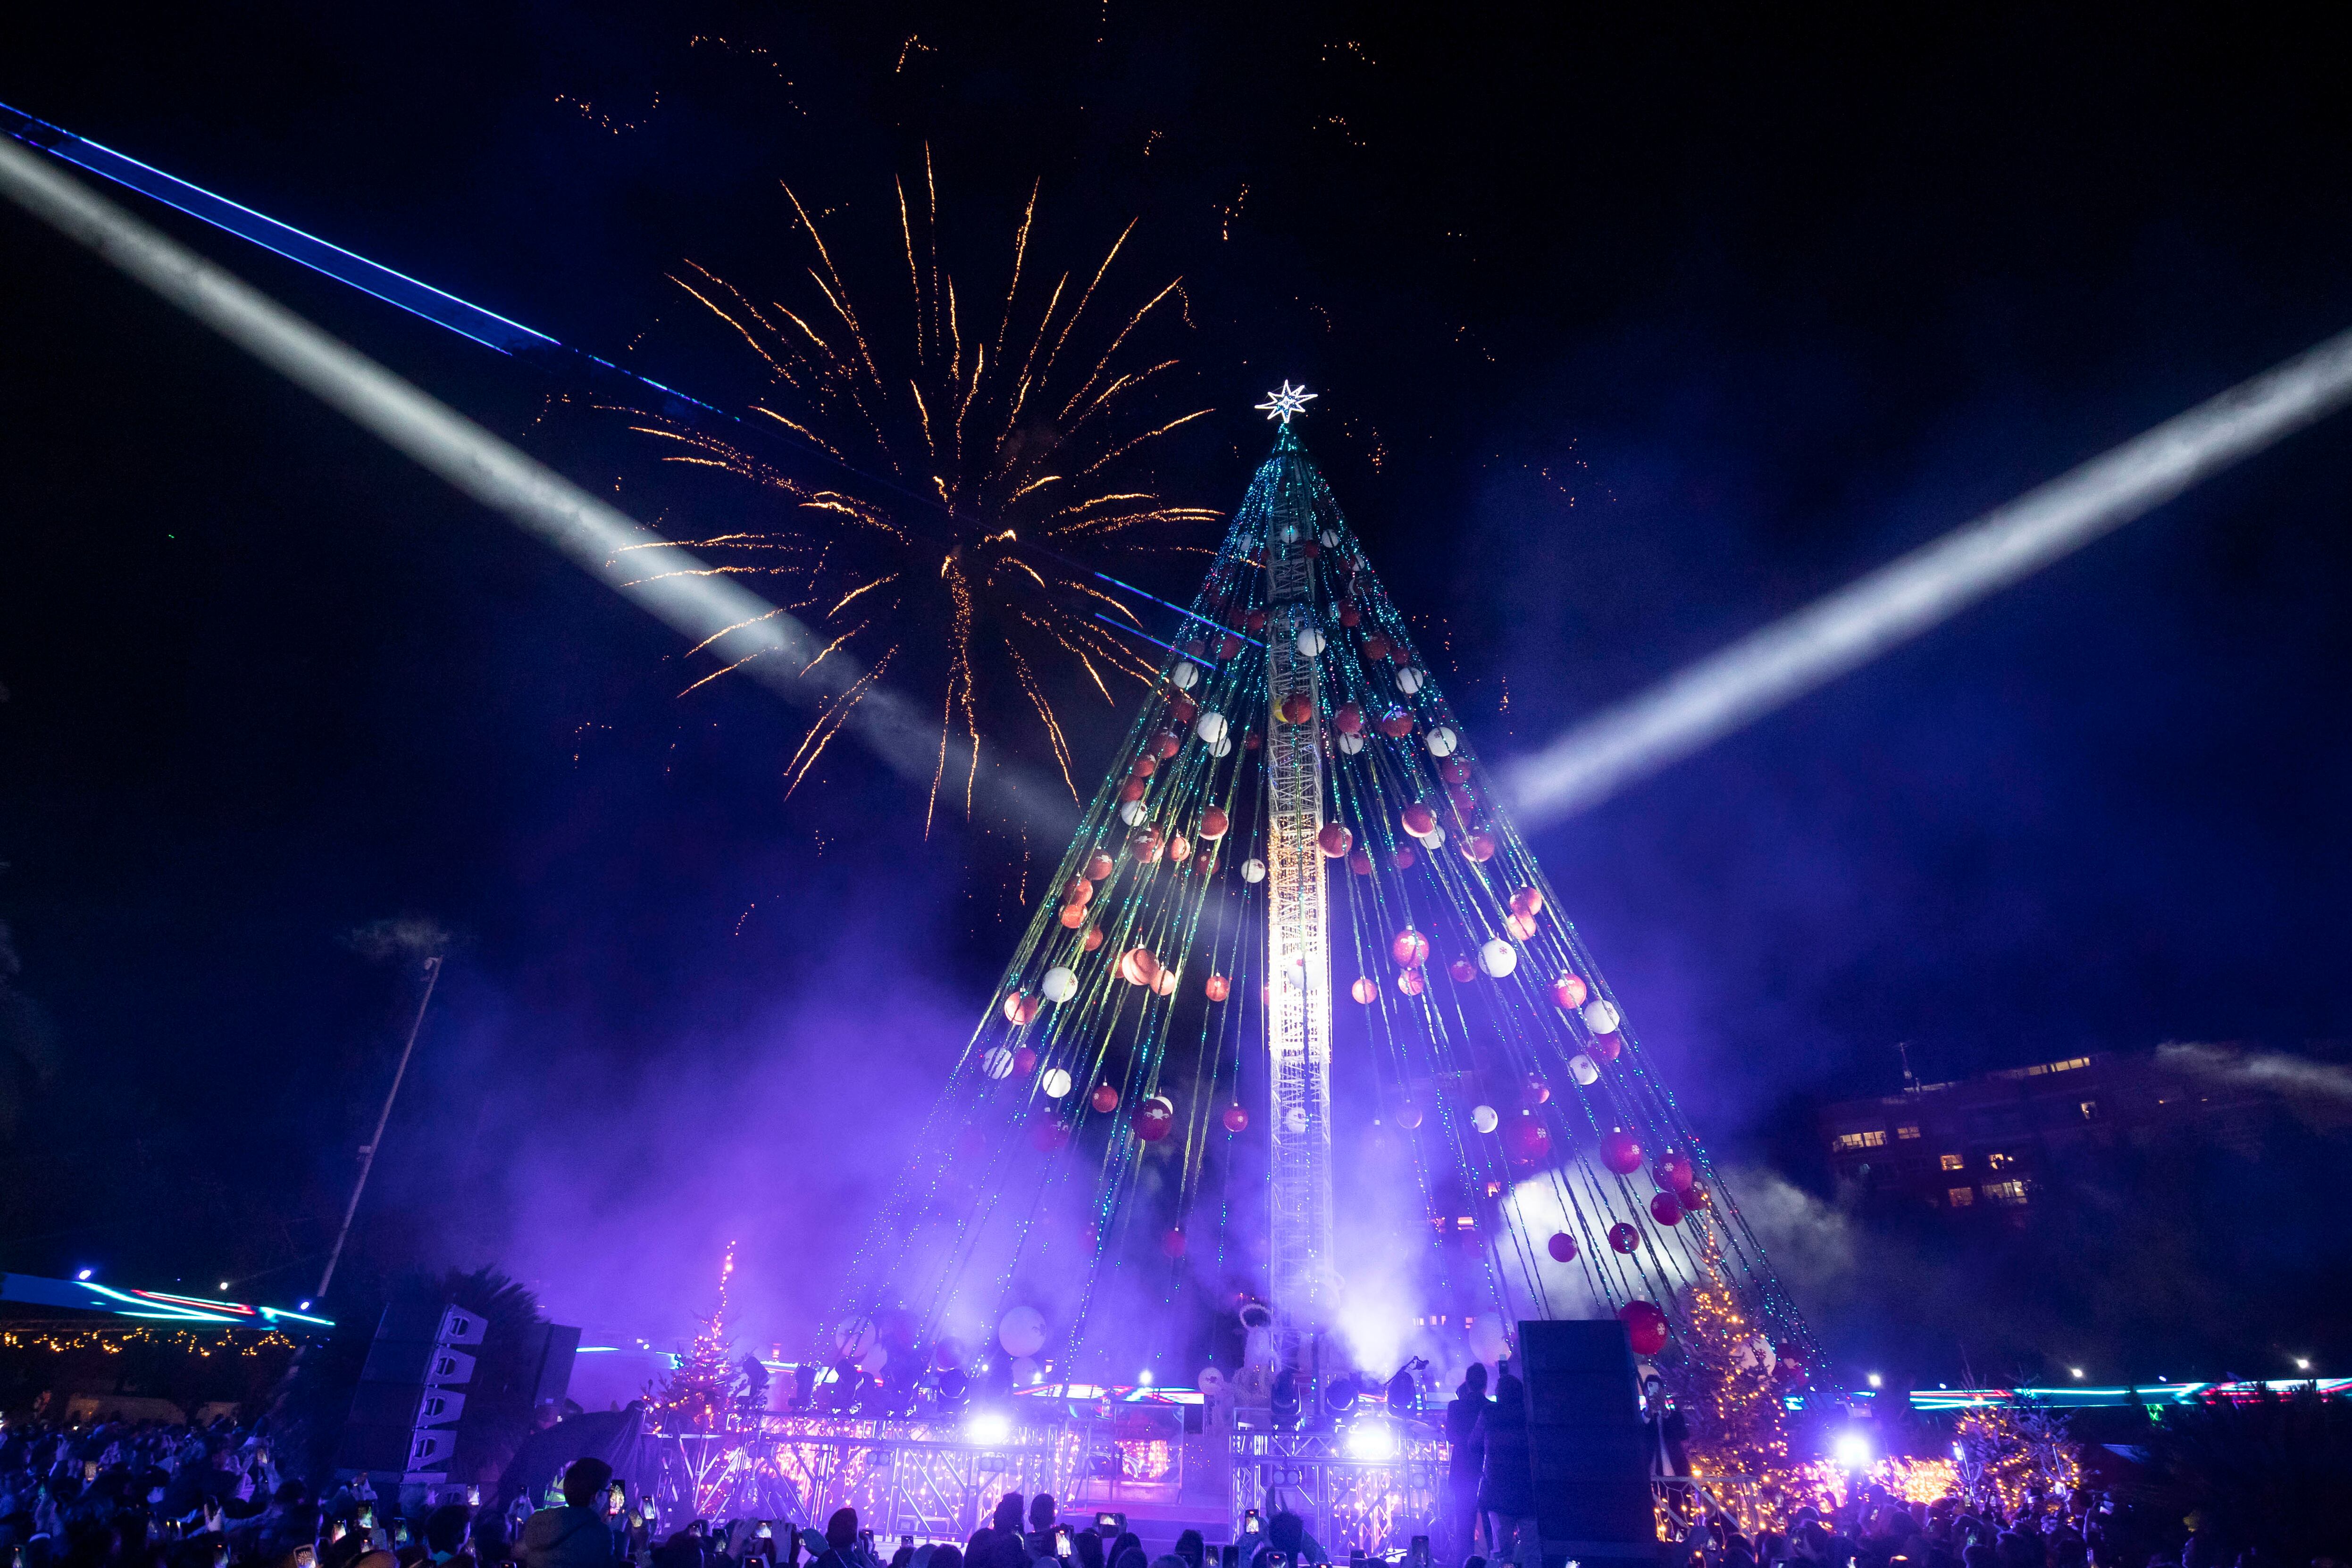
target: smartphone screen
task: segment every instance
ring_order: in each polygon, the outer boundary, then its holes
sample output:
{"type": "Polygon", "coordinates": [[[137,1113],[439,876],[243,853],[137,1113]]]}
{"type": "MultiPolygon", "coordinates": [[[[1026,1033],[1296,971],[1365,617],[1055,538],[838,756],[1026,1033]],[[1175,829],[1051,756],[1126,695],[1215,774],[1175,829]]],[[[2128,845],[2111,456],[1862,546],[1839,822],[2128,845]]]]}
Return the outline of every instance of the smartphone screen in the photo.
{"type": "Polygon", "coordinates": [[[1254,1508],[1245,1511],[1244,1527],[1244,1533],[1255,1534],[1260,1531],[1260,1518],[1258,1510],[1254,1508]]]}
{"type": "Polygon", "coordinates": [[[645,1519],[649,1521],[655,1520],[658,1514],[656,1501],[652,1497],[648,1496],[641,1500],[641,1511],[645,1519]]]}
{"type": "Polygon", "coordinates": [[[1073,1548],[1071,1533],[1066,1526],[1061,1526],[1055,1531],[1056,1543],[1055,1555],[1066,1560],[1071,1556],[1073,1548]]]}

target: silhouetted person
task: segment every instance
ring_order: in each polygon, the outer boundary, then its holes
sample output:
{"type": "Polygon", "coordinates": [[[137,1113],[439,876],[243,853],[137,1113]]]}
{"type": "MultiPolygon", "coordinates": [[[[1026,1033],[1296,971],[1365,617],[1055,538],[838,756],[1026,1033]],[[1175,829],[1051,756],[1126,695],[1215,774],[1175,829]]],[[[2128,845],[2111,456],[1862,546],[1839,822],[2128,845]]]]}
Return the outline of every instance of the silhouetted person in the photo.
{"type": "Polygon", "coordinates": [[[1451,1539],[1446,1547],[1447,1557],[1467,1556],[1478,1535],[1478,1484],[1484,1460],[1484,1415],[1493,1403],[1486,1396],[1487,1374],[1484,1364],[1472,1363],[1444,1416],[1450,1448],[1449,1467],[1444,1485],[1444,1512],[1451,1539]]]}
{"type": "Polygon", "coordinates": [[[1496,1397],[1482,1416],[1486,1448],[1478,1483],[1477,1508],[1486,1517],[1494,1561],[1517,1563],[1520,1568],[1540,1568],[1539,1543],[1537,1539],[1532,1468],[1522,1383],[1507,1372],[1496,1380],[1496,1397]]]}
{"type": "Polygon", "coordinates": [[[601,1459],[584,1457],[574,1460],[564,1471],[561,1484],[563,1506],[539,1510],[530,1517],[514,1549],[515,1560],[525,1568],[610,1568],[616,1562],[611,1528],[601,1505],[601,1495],[612,1479],[612,1469],[601,1459]]]}

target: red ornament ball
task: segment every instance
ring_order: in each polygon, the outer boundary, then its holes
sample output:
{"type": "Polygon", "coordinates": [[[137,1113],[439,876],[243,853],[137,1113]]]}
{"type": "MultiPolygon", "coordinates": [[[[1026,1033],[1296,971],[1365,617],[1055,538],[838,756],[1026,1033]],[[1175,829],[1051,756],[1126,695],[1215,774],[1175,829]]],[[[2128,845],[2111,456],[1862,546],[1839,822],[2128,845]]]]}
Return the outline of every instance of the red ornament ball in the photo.
{"type": "Polygon", "coordinates": [[[1654,1355],[1664,1348],[1668,1339],[1668,1321],[1664,1312],[1653,1302],[1637,1300],[1627,1302],[1616,1314],[1627,1329],[1632,1350],[1638,1355],[1646,1356],[1654,1355]]]}
{"type": "Polygon", "coordinates": [[[1230,995],[1230,981],[1225,976],[1212,974],[1205,983],[1205,994],[1211,1001],[1223,1001],[1230,995]]]}
{"type": "Polygon", "coordinates": [[[1121,802],[1129,802],[1140,800],[1146,791],[1146,786],[1140,779],[1131,778],[1121,785],[1118,794],[1121,802]]]}
{"type": "Polygon", "coordinates": [[[1211,807],[1203,813],[1199,832],[1203,839],[1212,841],[1222,839],[1230,829],[1230,820],[1228,815],[1222,808],[1211,807]]]}
{"type": "Polygon", "coordinates": [[[1018,1026],[1026,1026],[1036,1019],[1043,1004],[1039,998],[1017,992],[1007,995],[1003,1007],[1003,1014],[1007,1021],[1018,1026]]]}
{"type": "Polygon", "coordinates": [[[1171,714],[1180,724],[1189,726],[1197,716],[1199,710],[1196,703],[1191,697],[1179,695],[1171,705],[1171,714]]]}
{"type": "Polygon", "coordinates": [[[1614,1061],[1622,1051],[1622,1040],[1615,1032],[1591,1037],[1587,1052],[1599,1061],[1614,1061]]]}
{"type": "Polygon", "coordinates": [[[1517,890],[1511,896],[1509,906],[1513,913],[1531,918],[1540,913],[1544,906],[1543,897],[1539,890],[1531,886],[1517,890]]]}
{"type": "Polygon", "coordinates": [[[1420,969],[1408,967],[1398,976],[1397,983],[1400,992],[1408,996],[1418,996],[1423,993],[1425,982],[1423,973],[1420,969]]]}
{"type": "Polygon", "coordinates": [[[1325,824],[1317,835],[1317,841],[1323,853],[1328,858],[1338,858],[1348,854],[1353,835],[1340,823],[1333,822],[1325,824]]]}
{"type": "Polygon", "coordinates": [[[1618,1175],[1629,1175],[1640,1168],[1643,1160],[1643,1150],[1637,1139],[1632,1134],[1620,1130],[1603,1135],[1600,1145],[1600,1158],[1606,1168],[1618,1175]]]}
{"type": "Polygon", "coordinates": [[[1149,779],[1156,772],[1157,761],[1153,756],[1146,754],[1138,757],[1131,765],[1130,770],[1131,776],[1137,779],[1149,779]]]}
{"type": "Polygon", "coordinates": [[[1026,1045],[1014,1050],[1013,1065],[1015,1072],[1025,1075],[1034,1070],[1038,1059],[1037,1052],[1026,1045]]]}
{"type": "Polygon", "coordinates": [[[1514,912],[1506,915],[1504,925],[1509,935],[1522,942],[1532,941],[1538,929],[1538,924],[1533,917],[1514,912]]]}
{"type": "Polygon", "coordinates": [[[1343,735],[1360,735],[1363,727],[1362,711],[1360,704],[1350,702],[1339,707],[1335,716],[1335,726],[1343,735]]]}
{"type": "Polygon", "coordinates": [[[1087,930],[1082,940],[1084,950],[1090,953],[1097,950],[1104,945],[1105,936],[1100,927],[1094,927],[1087,930]]]}
{"type": "Polygon", "coordinates": [[[1147,1142],[1156,1142],[1167,1136],[1173,1126],[1176,1113],[1172,1103],[1163,1096],[1154,1095],[1142,1103],[1136,1112],[1134,1124],[1137,1136],[1147,1142]]]}
{"type": "Polygon", "coordinates": [[[1397,934],[1391,944],[1392,955],[1398,963],[1409,966],[1417,966],[1426,961],[1430,949],[1426,936],[1408,926],[1397,934]]]}
{"type": "Polygon", "coordinates": [[[1100,1085],[1091,1093],[1090,1103],[1097,1112],[1108,1113],[1116,1110],[1119,1101],[1119,1094],[1115,1087],[1106,1083],[1100,1085]]]}
{"type": "Polygon", "coordinates": [[[1118,966],[1120,977],[1135,986],[1150,986],[1157,977],[1160,967],[1155,956],[1147,948],[1138,946],[1130,949],[1121,956],[1118,966]]]}
{"type": "Polygon", "coordinates": [[[1649,1210],[1654,1221],[1662,1225],[1671,1226],[1680,1223],[1685,1209],[1674,1193],[1662,1190],[1653,1195],[1649,1203],[1649,1210]]]}
{"type": "Polygon", "coordinates": [[[1571,1261],[1577,1255],[1577,1244],[1573,1238],[1564,1233],[1554,1233],[1547,1241],[1547,1249],[1550,1257],[1559,1262],[1571,1261]]]}
{"type": "Polygon", "coordinates": [[[1352,603],[1343,606],[1339,616],[1341,626],[1352,628],[1360,623],[1361,617],[1360,609],[1352,603]]]}
{"type": "Polygon", "coordinates": [[[1677,1152],[1665,1155],[1657,1164],[1656,1176],[1662,1186],[1671,1190],[1685,1191],[1692,1187],[1696,1179],[1695,1166],[1688,1155],[1677,1152]]]}
{"type": "Polygon", "coordinates": [[[1464,852],[1473,861],[1482,862],[1489,861],[1496,849],[1492,836],[1483,832],[1475,832],[1466,836],[1464,841],[1464,852]]]}
{"type": "Polygon", "coordinates": [[[1087,911],[1083,904],[1071,904],[1064,905],[1060,912],[1060,923],[1067,928],[1075,930],[1085,925],[1087,911]]]}
{"type": "Polygon", "coordinates": [[[1441,764],[1438,770],[1441,779],[1450,784],[1466,783],[1471,776],[1468,762],[1457,756],[1447,759],[1441,764]]]}
{"type": "Polygon", "coordinates": [[[1360,847],[1352,852],[1349,857],[1349,867],[1354,874],[1370,876],[1373,871],[1373,862],[1370,852],[1360,847]]]}
{"type": "Polygon", "coordinates": [[[1261,743],[1258,732],[1253,729],[1245,732],[1243,744],[1244,751],[1254,751],[1259,748],[1261,743]]]}
{"type": "Polygon", "coordinates": [[[1369,1006],[1378,998],[1379,986],[1377,981],[1369,977],[1359,977],[1350,987],[1350,995],[1358,1003],[1369,1006]]]}
{"type": "Polygon", "coordinates": [[[1082,875],[1071,879],[1065,884],[1063,892],[1064,902],[1083,905],[1090,902],[1094,890],[1094,884],[1082,875]]]}
{"type": "Polygon", "coordinates": [[[1402,708],[1392,709],[1380,721],[1379,727],[1382,734],[1392,738],[1402,737],[1411,733],[1413,727],[1413,722],[1411,715],[1402,708]]]}
{"type": "Polygon", "coordinates": [[[1161,731],[1156,738],[1155,745],[1158,756],[1162,759],[1173,758],[1180,748],[1181,743],[1178,736],[1171,731],[1161,731]]]}
{"type": "Polygon", "coordinates": [[[1364,642],[1364,653],[1367,658],[1376,660],[1387,658],[1391,645],[1384,636],[1373,635],[1366,638],[1364,642]]]}
{"type": "Polygon", "coordinates": [[[1244,618],[1244,626],[1247,631],[1255,632],[1263,630],[1267,623],[1267,612],[1261,609],[1249,611],[1244,618]]]}
{"type": "Polygon", "coordinates": [[[1551,1092],[1548,1083],[1539,1074],[1529,1073],[1525,1079],[1522,1091],[1523,1103],[1531,1108],[1542,1105],[1549,1100],[1551,1092]]]}
{"type": "Polygon", "coordinates": [[[1408,869],[1416,862],[1416,853],[1412,848],[1401,846],[1391,852],[1391,860],[1392,866],[1397,870],[1408,869]]]}
{"type": "Polygon", "coordinates": [[[1556,1004],[1563,1009],[1572,1010],[1580,1007],[1590,995],[1585,981],[1572,973],[1564,973],[1553,981],[1552,992],[1556,1004]]]}
{"type": "Polygon", "coordinates": [[[1094,882],[1098,883],[1109,879],[1116,868],[1116,862],[1108,853],[1097,852],[1087,862],[1087,877],[1094,882]]]}
{"type": "Polygon", "coordinates": [[[1466,958],[1457,958],[1449,965],[1449,974],[1455,982],[1467,984],[1476,977],[1477,970],[1474,963],[1466,958]]]}
{"type": "Polygon", "coordinates": [[[1416,802],[1406,807],[1401,814],[1402,824],[1410,835],[1416,837],[1426,837],[1438,825],[1434,810],[1424,802],[1416,802]]]}
{"type": "Polygon", "coordinates": [[[1236,1134],[1244,1131],[1249,1124],[1248,1112],[1238,1103],[1228,1105],[1222,1113],[1222,1123],[1228,1132],[1236,1134]]]}
{"type": "Polygon", "coordinates": [[[1531,1164],[1541,1160],[1549,1150],[1550,1135],[1543,1123],[1529,1114],[1514,1119],[1506,1138],[1507,1148],[1513,1157],[1522,1163],[1531,1164]]]}
{"type": "Polygon", "coordinates": [[[1165,1256],[1172,1260],[1184,1258],[1187,1249],[1187,1240],[1181,1228],[1171,1228],[1164,1233],[1160,1240],[1160,1249],[1165,1256]]]}
{"type": "Polygon", "coordinates": [[[1618,1253],[1630,1255],[1642,1245],[1641,1232],[1632,1223],[1621,1221],[1611,1227],[1607,1236],[1611,1246],[1618,1253]]]}
{"type": "Polygon", "coordinates": [[[1694,1212],[1711,1207],[1711,1197],[1705,1186],[1695,1182],[1678,1194],[1679,1200],[1686,1211],[1694,1212]]]}
{"type": "Polygon", "coordinates": [[[1218,657],[1222,660],[1230,660],[1239,656],[1244,645],[1243,639],[1235,633],[1226,632],[1220,639],[1218,657]]]}

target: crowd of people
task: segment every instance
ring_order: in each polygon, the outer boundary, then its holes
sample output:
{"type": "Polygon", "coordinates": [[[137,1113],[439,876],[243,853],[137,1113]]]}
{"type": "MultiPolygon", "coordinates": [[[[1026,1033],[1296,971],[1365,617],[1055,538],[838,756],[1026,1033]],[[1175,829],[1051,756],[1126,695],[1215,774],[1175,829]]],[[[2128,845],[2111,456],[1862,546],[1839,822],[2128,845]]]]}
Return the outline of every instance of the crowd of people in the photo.
{"type": "MultiPolygon", "coordinates": [[[[280,1477],[266,1430],[218,1421],[208,1426],[113,1423],[89,1427],[30,1424],[0,1429],[0,1546],[8,1568],[1314,1568],[1331,1560],[1296,1514],[1281,1511],[1221,1549],[1190,1530],[1157,1558],[1114,1521],[1066,1524],[1052,1496],[1005,1495],[986,1524],[963,1542],[879,1545],[851,1508],[833,1512],[822,1531],[779,1519],[669,1520],[593,1457],[572,1461],[551,1493],[494,1512],[413,1488],[383,1499],[361,1477],[315,1495],[300,1479],[280,1477]]],[[[1690,1568],[2229,1568],[2196,1540],[2154,1557],[2130,1541],[2104,1496],[2089,1490],[2023,1496],[2009,1508],[1950,1498],[1915,1504],[1864,1486],[1835,1505],[1797,1510],[1785,1530],[1746,1535],[1694,1485],[1675,1480],[1682,1434],[1658,1404],[1650,1431],[1667,1505],[1689,1520],[1690,1568]]],[[[1445,1416],[1453,1464],[1435,1540],[1414,1550],[1409,1568],[1542,1568],[1521,1390],[1507,1370],[1488,1396],[1485,1367],[1473,1366],[1445,1416]]]]}

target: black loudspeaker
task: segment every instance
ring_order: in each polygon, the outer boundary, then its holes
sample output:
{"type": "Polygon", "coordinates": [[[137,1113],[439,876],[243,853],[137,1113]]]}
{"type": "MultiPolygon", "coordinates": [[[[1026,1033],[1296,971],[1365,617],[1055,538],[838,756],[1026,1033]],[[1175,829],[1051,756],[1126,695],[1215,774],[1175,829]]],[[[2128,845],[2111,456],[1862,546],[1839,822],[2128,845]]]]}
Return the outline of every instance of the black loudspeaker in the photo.
{"type": "Polygon", "coordinates": [[[394,1473],[404,1480],[446,1481],[466,1403],[465,1385],[473,1383],[477,1363],[470,1348],[482,1344],[486,1324],[477,1314],[441,1303],[397,1302],[385,1309],[335,1456],[339,1469],[394,1473]]]}
{"type": "Polygon", "coordinates": [[[1634,1362],[1624,1325],[1610,1319],[1575,1322],[1524,1322],[1519,1324],[1517,1374],[1524,1384],[1544,1568],[1561,1568],[1572,1558],[1587,1568],[1637,1563],[1650,1568],[1660,1561],[1644,1428],[1640,1413],[1634,1362]]]}

